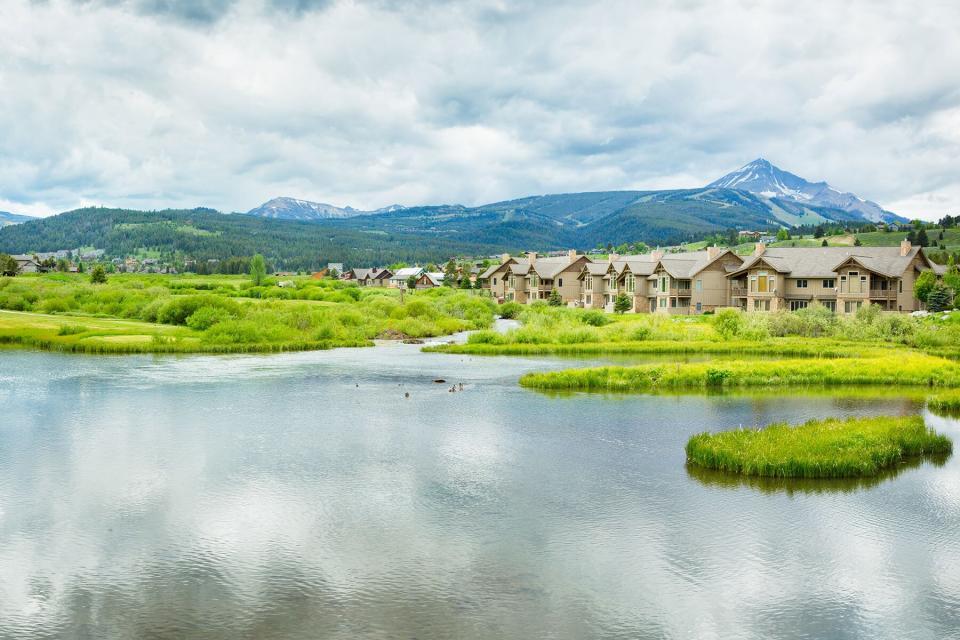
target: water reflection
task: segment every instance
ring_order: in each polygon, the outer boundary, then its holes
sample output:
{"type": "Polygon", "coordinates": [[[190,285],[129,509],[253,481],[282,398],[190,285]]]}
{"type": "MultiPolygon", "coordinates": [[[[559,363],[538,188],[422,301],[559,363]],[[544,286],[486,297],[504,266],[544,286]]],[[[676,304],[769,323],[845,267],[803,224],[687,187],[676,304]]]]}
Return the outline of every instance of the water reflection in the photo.
{"type": "Polygon", "coordinates": [[[910,458],[895,467],[889,468],[874,476],[847,478],[791,478],[750,476],[707,469],[695,464],[687,463],[686,468],[688,476],[705,486],[732,489],[749,488],[765,493],[784,493],[791,496],[797,493],[811,494],[830,493],[849,493],[864,489],[870,489],[896,477],[908,470],[917,468],[926,463],[939,467],[944,466],[951,454],[937,454],[910,458]]]}
{"type": "MultiPolygon", "coordinates": [[[[938,466],[926,463],[865,490],[811,492],[738,489],[692,479],[685,468],[684,443],[694,432],[775,421],[918,411],[916,400],[892,395],[838,397],[798,394],[550,397],[520,389],[515,382],[523,372],[564,365],[554,360],[423,355],[414,347],[395,345],[376,349],[308,354],[183,358],[80,358],[45,354],[0,352],[0,638],[540,638],[950,637],[960,622],[960,468],[955,455],[938,466]],[[434,376],[467,383],[461,394],[432,383],[434,376]]],[[[931,426],[958,439],[960,422],[927,415],[931,426]]]]}

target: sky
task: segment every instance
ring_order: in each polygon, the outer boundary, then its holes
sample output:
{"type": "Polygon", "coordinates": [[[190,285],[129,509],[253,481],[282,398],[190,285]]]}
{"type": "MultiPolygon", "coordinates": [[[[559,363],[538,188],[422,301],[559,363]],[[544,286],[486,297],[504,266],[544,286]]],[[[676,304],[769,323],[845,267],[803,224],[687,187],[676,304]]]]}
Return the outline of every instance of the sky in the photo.
{"type": "Polygon", "coordinates": [[[207,206],[226,211],[246,211],[275,196],[289,196],[356,208],[447,203],[474,205],[534,194],[605,190],[698,187],[760,156],[787,170],[872,200],[901,215],[931,219],[960,212],[960,2],[679,0],[675,2],[484,0],[5,0],[0,3],[0,210],[43,216],[86,205],[150,208],[207,206]]]}

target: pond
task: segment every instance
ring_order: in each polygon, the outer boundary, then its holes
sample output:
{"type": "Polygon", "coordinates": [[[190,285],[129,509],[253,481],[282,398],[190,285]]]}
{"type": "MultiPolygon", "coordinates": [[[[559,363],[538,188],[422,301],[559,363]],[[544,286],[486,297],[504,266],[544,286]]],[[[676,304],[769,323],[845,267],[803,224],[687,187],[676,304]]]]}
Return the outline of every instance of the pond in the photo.
{"type": "MultiPolygon", "coordinates": [[[[543,395],[517,386],[521,373],[566,366],[557,358],[489,358],[421,353],[416,345],[391,344],[374,348],[263,356],[91,357],[0,350],[0,637],[135,638],[818,638],[956,638],[960,617],[960,456],[914,465],[875,482],[783,484],[741,482],[686,470],[683,447],[692,432],[831,416],[917,413],[923,404],[897,394],[682,396],[543,395]]],[[[927,414],[928,423],[960,443],[960,422],[927,414]]]]}

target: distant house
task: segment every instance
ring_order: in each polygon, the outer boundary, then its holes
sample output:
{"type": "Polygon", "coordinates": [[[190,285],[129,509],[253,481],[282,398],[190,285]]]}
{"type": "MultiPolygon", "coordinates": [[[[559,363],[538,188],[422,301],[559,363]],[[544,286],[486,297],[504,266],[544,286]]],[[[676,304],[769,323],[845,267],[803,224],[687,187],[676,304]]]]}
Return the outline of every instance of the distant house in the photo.
{"type": "Polygon", "coordinates": [[[389,269],[374,269],[367,279],[367,286],[371,286],[386,287],[390,286],[390,280],[393,274],[389,269]]]}
{"type": "Polygon", "coordinates": [[[738,239],[743,242],[744,241],[758,241],[763,234],[764,233],[760,231],[744,230],[740,230],[738,233],[738,239]]]}
{"type": "Polygon", "coordinates": [[[21,273],[36,273],[40,271],[40,264],[31,256],[22,254],[20,255],[12,255],[13,259],[17,262],[21,273]]]}
{"type": "Polygon", "coordinates": [[[444,281],[444,273],[437,273],[423,272],[417,279],[415,288],[419,290],[422,289],[428,289],[442,286],[444,281]]]}
{"type": "Polygon", "coordinates": [[[419,267],[410,267],[396,270],[389,279],[390,284],[389,286],[393,288],[406,288],[407,281],[410,277],[419,278],[425,271],[419,267]]]}
{"type": "Polygon", "coordinates": [[[339,274],[343,274],[345,270],[343,263],[328,263],[327,268],[328,272],[335,272],[339,274]]]}

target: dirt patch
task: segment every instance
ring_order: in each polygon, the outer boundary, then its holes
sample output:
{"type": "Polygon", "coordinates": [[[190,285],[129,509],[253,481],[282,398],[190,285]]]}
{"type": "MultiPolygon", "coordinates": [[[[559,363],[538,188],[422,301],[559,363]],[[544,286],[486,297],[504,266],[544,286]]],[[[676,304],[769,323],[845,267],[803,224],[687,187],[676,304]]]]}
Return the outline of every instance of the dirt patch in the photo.
{"type": "Polygon", "coordinates": [[[392,329],[386,329],[376,336],[376,339],[383,340],[411,340],[415,338],[402,332],[392,329]]]}

